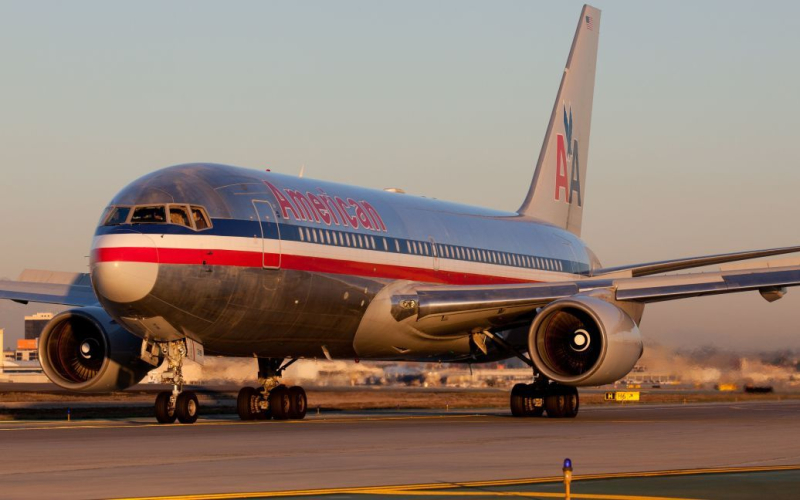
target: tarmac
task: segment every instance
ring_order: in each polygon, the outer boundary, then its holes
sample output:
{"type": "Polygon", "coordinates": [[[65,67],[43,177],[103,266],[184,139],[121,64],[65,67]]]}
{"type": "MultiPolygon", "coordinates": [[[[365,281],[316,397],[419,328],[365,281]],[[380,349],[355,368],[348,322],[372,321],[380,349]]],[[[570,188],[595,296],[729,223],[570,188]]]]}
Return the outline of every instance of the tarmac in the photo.
{"type": "Polygon", "coordinates": [[[577,419],[515,419],[505,411],[372,411],[364,413],[333,412],[309,415],[306,420],[241,422],[229,416],[210,416],[192,425],[157,425],[152,419],[27,421],[0,421],[0,498],[120,498],[124,497],[231,498],[315,497],[332,498],[413,498],[521,496],[531,498],[564,498],[561,470],[563,458],[573,459],[573,498],[797,498],[800,482],[800,401],[776,401],[714,404],[597,406],[583,408],[577,419]]]}

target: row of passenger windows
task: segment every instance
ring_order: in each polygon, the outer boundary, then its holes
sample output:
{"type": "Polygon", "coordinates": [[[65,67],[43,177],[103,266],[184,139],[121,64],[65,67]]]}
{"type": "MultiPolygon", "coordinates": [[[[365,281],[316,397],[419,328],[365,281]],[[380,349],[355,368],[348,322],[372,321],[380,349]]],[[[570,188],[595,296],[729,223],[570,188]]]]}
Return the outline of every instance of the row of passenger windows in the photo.
{"type": "Polygon", "coordinates": [[[559,260],[496,251],[420,241],[404,240],[386,237],[380,237],[323,229],[298,227],[300,241],[339,246],[426,256],[527,268],[557,271],[564,271],[563,263],[559,260]]]}
{"type": "Polygon", "coordinates": [[[211,227],[211,221],[203,207],[178,204],[165,205],[129,206],[115,206],[109,207],[103,220],[103,226],[114,226],[124,224],[171,224],[180,225],[195,230],[203,230],[211,227]]]}

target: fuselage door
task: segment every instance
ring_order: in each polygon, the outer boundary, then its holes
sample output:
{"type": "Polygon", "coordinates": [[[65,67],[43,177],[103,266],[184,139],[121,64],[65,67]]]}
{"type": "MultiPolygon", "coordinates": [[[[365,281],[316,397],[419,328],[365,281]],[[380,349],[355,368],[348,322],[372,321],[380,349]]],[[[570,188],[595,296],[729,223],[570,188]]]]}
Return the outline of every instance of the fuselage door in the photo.
{"type": "Polygon", "coordinates": [[[267,201],[254,200],[253,204],[260,224],[262,245],[262,264],[263,268],[272,269],[279,269],[281,266],[281,246],[280,225],[274,209],[271,203],[267,201]]]}

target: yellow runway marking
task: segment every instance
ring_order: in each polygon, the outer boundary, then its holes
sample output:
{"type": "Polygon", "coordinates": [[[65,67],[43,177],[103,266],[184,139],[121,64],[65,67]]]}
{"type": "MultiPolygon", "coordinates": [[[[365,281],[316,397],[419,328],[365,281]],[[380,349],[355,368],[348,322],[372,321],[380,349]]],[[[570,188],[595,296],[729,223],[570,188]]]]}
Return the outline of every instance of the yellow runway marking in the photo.
{"type": "MultiPolygon", "coordinates": [[[[531,491],[521,492],[506,492],[484,491],[478,492],[470,491],[466,492],[462,491],[425,491],[403,490],[376,489],[371,491],[360,492],[360,494],[389,495],[420,496],[443,496],[466,497],[502,496],[536,498],[564,498],[565,494],[554,492],[535,492],[531,491]]],[[[671,497],[661,497],[629,495],[587,494],[571,493],[571,498],[582,499],[613,500],[698,500],[694,499],[671,497]]]]}
{"type": "MultiPolygon", "coordinates": [[[[559,483],[564,479],[560,476],[548,477],[466,482],[458,483],[429,483],[388,486],[271,491],[218,494],[182,495],[174,496],[123,498],[115,500],[218,500],[331,495],[335,494],[432,496],[509,496],[538,498],[564,498],[564,493],[520,491],[462,491],[466,489],[484,487],[502,487],[554,483],[559,483]],[[458,489],[458,491],[440,491],[458,489]]],[[[573,482],[600,479],[637,478],[761,472],[768,472],[800,470],[800,464],[779,466],[729,467],[698,469],[682,469],[642,472],[597,474],[573,475],[573,482]]],[[[689,500],[667,497],[585,494],[572,493],[572,498],[606,500],[689,500]]]]}

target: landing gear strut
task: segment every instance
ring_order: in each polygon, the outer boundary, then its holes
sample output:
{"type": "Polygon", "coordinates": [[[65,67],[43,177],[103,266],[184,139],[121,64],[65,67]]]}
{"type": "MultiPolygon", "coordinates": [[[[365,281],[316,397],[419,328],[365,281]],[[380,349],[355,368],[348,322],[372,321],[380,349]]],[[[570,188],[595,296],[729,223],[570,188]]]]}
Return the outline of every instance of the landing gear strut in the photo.
{"type": "Polygon", "coordinates": [[[241,420],[272,419],[278,420],[297,419],[302,419],[306,416],[307,400],[305,391],[300,386],[287,387],[280,382],[283,371],[296,361],[296,358],[286,362],[278,358],[258,358],[259,370],[258,374],[259,388],[245,387],[240,390],[237,399],[237,411],[241,420]]]}
{"type": "Polygon", "coordinates": [[[163,424],[174,423],[176,419],[181,423],[188,424],[196,422],[199,412],[199,405],[197,397],[193,391],[183,391],[184,379],[182,375],[182,367],[183,361],[187,354],[186,343],[182,340],[165,343],[161,345],[161,351],[168,363],[169,369],[162,373],[162,383],[170,383],[174,386],[172,391],[165,391],[158,394],[155,403],[155,413],[157,421],[163,424]]]}
{"type": "Polygon", "coordinates": [[[573,387],[552,383],[539,375],[532,384],[516,384],[511,391],[510,403],[512,415],[516,417],[540,417],[546,412],[549,418],[576,418],[579,408],[579,397],[577,389],[573,387]]]}

